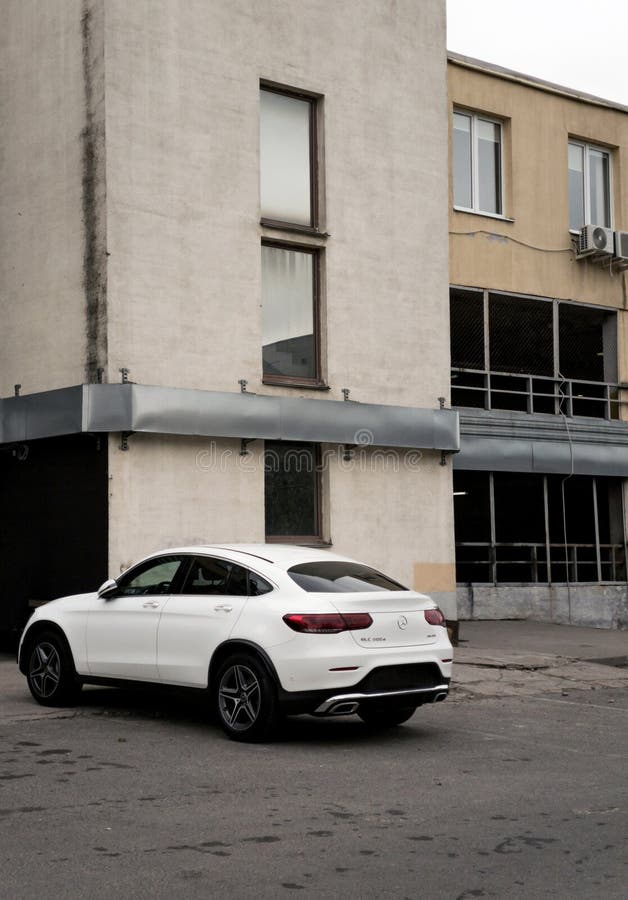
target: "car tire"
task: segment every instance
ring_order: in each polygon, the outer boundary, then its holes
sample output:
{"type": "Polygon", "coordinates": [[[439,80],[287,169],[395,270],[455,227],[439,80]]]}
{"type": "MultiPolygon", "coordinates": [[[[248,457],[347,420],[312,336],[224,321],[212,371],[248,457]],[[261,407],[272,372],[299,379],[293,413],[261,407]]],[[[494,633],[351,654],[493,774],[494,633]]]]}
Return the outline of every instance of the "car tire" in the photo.
{"type": "Polygon", "coordinates": [[[27,682],[32,695],[37,702],[45,706],[68,706],[76,700],[81,689],[81,685],[76,676],[70,651],[65,641],[55,632],[46,631],[39,634],[30,642],[27,666],[27,682]]]}
{"type": "Polygon", "coordinates": [[[358,709],[358,715],[364,723],[374,728],[387,728],[397,726],[402,724],[409,720],[415,713],[417,707],[409,707],[398,709],[387,709],[362,707],[358,709]]]}
{"type": "Polygon", "coordinates": [[[237,741],[250,742],[259,742],[271,738],[281,718],[275,684],[264,665],[254,655],[241,653],[227,658],[220,668],[215,681],[214,704],[219,723],[229,738],[237,741]]]}

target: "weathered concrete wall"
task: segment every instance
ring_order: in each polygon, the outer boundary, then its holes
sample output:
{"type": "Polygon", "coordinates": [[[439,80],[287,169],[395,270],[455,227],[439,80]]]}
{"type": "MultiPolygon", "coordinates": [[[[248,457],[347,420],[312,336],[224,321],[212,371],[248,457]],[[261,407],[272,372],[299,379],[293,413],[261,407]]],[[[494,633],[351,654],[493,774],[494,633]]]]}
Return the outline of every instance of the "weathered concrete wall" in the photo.
{"type": "Polygon", "coordinates": [[[570,585],[478,585],[458,587],[458,617],[463,620],[500,619],[528,619],[559,624],[573,624],[594,627],[628,629],[628,585],[622,585],[578,583],[570,585]]]}
{"type": "Polygon", "coordinates": [[[355,400],[436,406],[438,396],[448,396],[447,221],[447,150],[444,7],[442,0],[386,2],[282,0],[216,2],[179,0],[167,2],[108,0],[106,7],[107,148],[109,252],[109,378],[116,381],[120,366],[129,366],[132,379],[146,383],[238,391],[238,379],[247,378],[250,390],[260,390],[262,339],[260,261],[259,160],[259,83],[261,78],[324,95],[325,229],[330,233],[325,250],[327,374],[334,400],[349,386],[355,400]]]}
{"type": "Polygon", "coordinates": [[[351,462],[344,462],[341,454],[333,453],[330,469],[330,503],[331,537],[336,551],[367,561],[398,579],[407,586],[432,595],[449,617],[455,618],[455,577],[453,529],[444,533],[443,525],[452,513],[451,465],[440,467],[440,456],[433,452],[403,451],[380,448],[367,451],[357,449],[351,462]]]}
{"type": "MultiPolygon", "coordinates": [[[[263,0],[166,0],[7,0],[0,12],[0,45],[8,72],[0,96],[0,115],[14,129],[0,164],[0,282],[3,319],[0,331],[0,397],[21,381],[24,393],[96,380],[101,368],[107,381],[117,381],[124,366],[136,382],[179,387],[237,391],[240,378],[255,392],[308,397],[308,392],[262,385],[261,238],[296,237],[261,227],[259,192],[259,79],[322,95],[322,230],[329,238],[299,237],[324,247],[322,314],[323,371],[331,390],[315,396],[337,400],[348,387],[353,401],[432,407],[449,394],[445,0],[343,0],[263,0]]],[[[201,540],[264,540],[262,443],[251,445],[252,456],[240,458],[238,442],[215,442],[227,455],[205,468],[208,441],[135,435],[124,453],[117,435],[109,439],[109,543],[111,573],[157,547],[201,540]]],[[[436,454],[427,454],[418,467],[347,469],[333,459],[323,477],[325,535],[338,550],[371,560],[410,585],[442,595],[447,603],[454,597],[450,466],[441,467],[436,454]]]]}
{"type": "Polygon", "coordinates": [[[172,437],[137,434],[129,438],[129,450],[121,452],[119,434],[109,437],[109,570],[112,577],[142,556],[164,547],[232,541],[264,541],[263,466],[260,456],[261,441],[250,445],[247,457],[239,456],[240,442],[188,437],[172,437]]]}
{"type": "MultiPolygon", "coordinates": [[[[119,450],[119,436],[110,436],[109,482],[110,522],[110,571],[113,576],[141,556],[158,548],[191,543],[238,541],[264,541],[264,482],[262,441],[251,443],[247,456],[240,456],[240,442],[137,434],[130,437],[128,451],[119,450]]],[[[450,618],[455,618],[455,579],[452,538],[444,543],[440,529],[430,527],[451,504],[451,491],[436,454],[374,449],[356,450],[353,459],[345,461],[341,449],[326,444],[323,454],[323,481],[328,487],[327,524],[334,551],[367,560],[408,586],[431,594],[450,618]]]]}
{"type": "Polygon", "coordinates": [[[97,299],[94,319],[92,298],[103,294],[100,274],[94,283],[94,270],[102,271],[104,242],[102,198],[104,194],[102,159],[103,146],[102,0],[8,0],[0,5],[0,55],[4,64],[0,93],[0,117],[5,131],[0,166],[0,396],[12,395],[14,383],[21,383],[23,394],[84,382],[87,364],[92,374],[104,358],[102,351],[91,361],[92,348],[102,331],[97,324],[101,300],[97,299]]]}
{"type": "MultiPolygon", "coordinates": [[[[107,1],[105,27],[108,267],[107,295],[108,379],[118,380],[120,366],[129,367],[131,379],[143,383],[237,391],[243,377],[252,391],[308,397],[307,392],[262,385],[261,238],[281,236],[259,225],[259,90],[260,78],[323,95],[324,215],[320,230],[330,232],[325,243],[323,317],[324,368],[331,390],[316,397],[342,399],[342,388],[351,388],[351,400],[436,407],[438,396],[449,397],[449,340],[447,250],[447,137],[444,2],[389,2],[282,0],[216,2],[172,0],[168,3],[107,1]]],[[[263,474],[259,458],[254,473],[246,473],[236,457],[222,472],[199,472],[191,461],[201,444],[195,441],[131,437],[128,454],[111,448],[111,570],[153,548],[199,538],[214,540],[264,540],[263,474]]],[[[426,454],[418,467],[345,467],[335,450],[323,477],[324,535],[338,551],[371,561],[413,587],[435,592],[453,617],[455,606],[451,465],[442,467],[436,454],[426,454]]]]}

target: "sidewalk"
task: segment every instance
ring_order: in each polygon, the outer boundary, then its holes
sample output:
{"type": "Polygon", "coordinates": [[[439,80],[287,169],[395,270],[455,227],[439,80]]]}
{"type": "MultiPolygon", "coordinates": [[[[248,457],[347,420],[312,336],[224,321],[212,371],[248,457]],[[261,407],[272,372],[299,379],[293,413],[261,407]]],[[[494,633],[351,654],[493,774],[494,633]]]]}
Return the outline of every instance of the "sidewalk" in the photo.
{"type": "Polygon", "coordinates": [[[556,693],[565,694],[572,690],[595,690],[601,688],[628,688],[628,632],[525,621],[466,621],[460,623],[459,646],[455,649],[452,697],[485,696],[500,696],[518,694],[556,693]]]}

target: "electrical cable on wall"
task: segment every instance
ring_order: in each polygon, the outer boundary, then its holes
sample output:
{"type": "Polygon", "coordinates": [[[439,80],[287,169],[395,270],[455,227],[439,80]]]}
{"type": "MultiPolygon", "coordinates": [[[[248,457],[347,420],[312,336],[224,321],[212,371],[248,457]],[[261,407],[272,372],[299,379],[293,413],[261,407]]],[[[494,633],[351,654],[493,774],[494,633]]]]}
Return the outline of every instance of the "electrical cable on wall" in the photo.
{"type": "Polygon", "coordinates": [[[575,253],[574,247],[562,248],[546,248],[533,245],[510,236],[481,229],[473,231],[449,231],[449,235],[464,236],[474,236],[482,234],[518,244],[527,248],[549,253],[565,253],[563,252],[575,253]]]}

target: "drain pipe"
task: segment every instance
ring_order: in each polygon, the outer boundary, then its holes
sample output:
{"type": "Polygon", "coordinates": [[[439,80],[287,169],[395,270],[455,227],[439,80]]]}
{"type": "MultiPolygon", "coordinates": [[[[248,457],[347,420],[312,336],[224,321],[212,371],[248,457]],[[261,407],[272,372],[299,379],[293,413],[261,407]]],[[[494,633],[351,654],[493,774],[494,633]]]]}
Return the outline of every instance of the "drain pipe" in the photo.
{"type": "MultiPolygon", "coordinates": [[[[561,498],[562,508],[563,530],[566,571],[566,579],[568,606],[568,621],[571,626],[572,622],[572,603],[569,572],[569,562],[565,500],[565,484],[574,474],[574,462],[573,443],[568,423],[567,417],[562,408],[562,403],[565,395],[561,390],[562,397],[559,403],[559,410],[564,423],[569,443],[570,453],[570,473],[561,480],[561,498]]],[[[562,379],[561,384],[561,388],[566,382],[565,377],[558,371],[558,376],[562,379]]]]}

